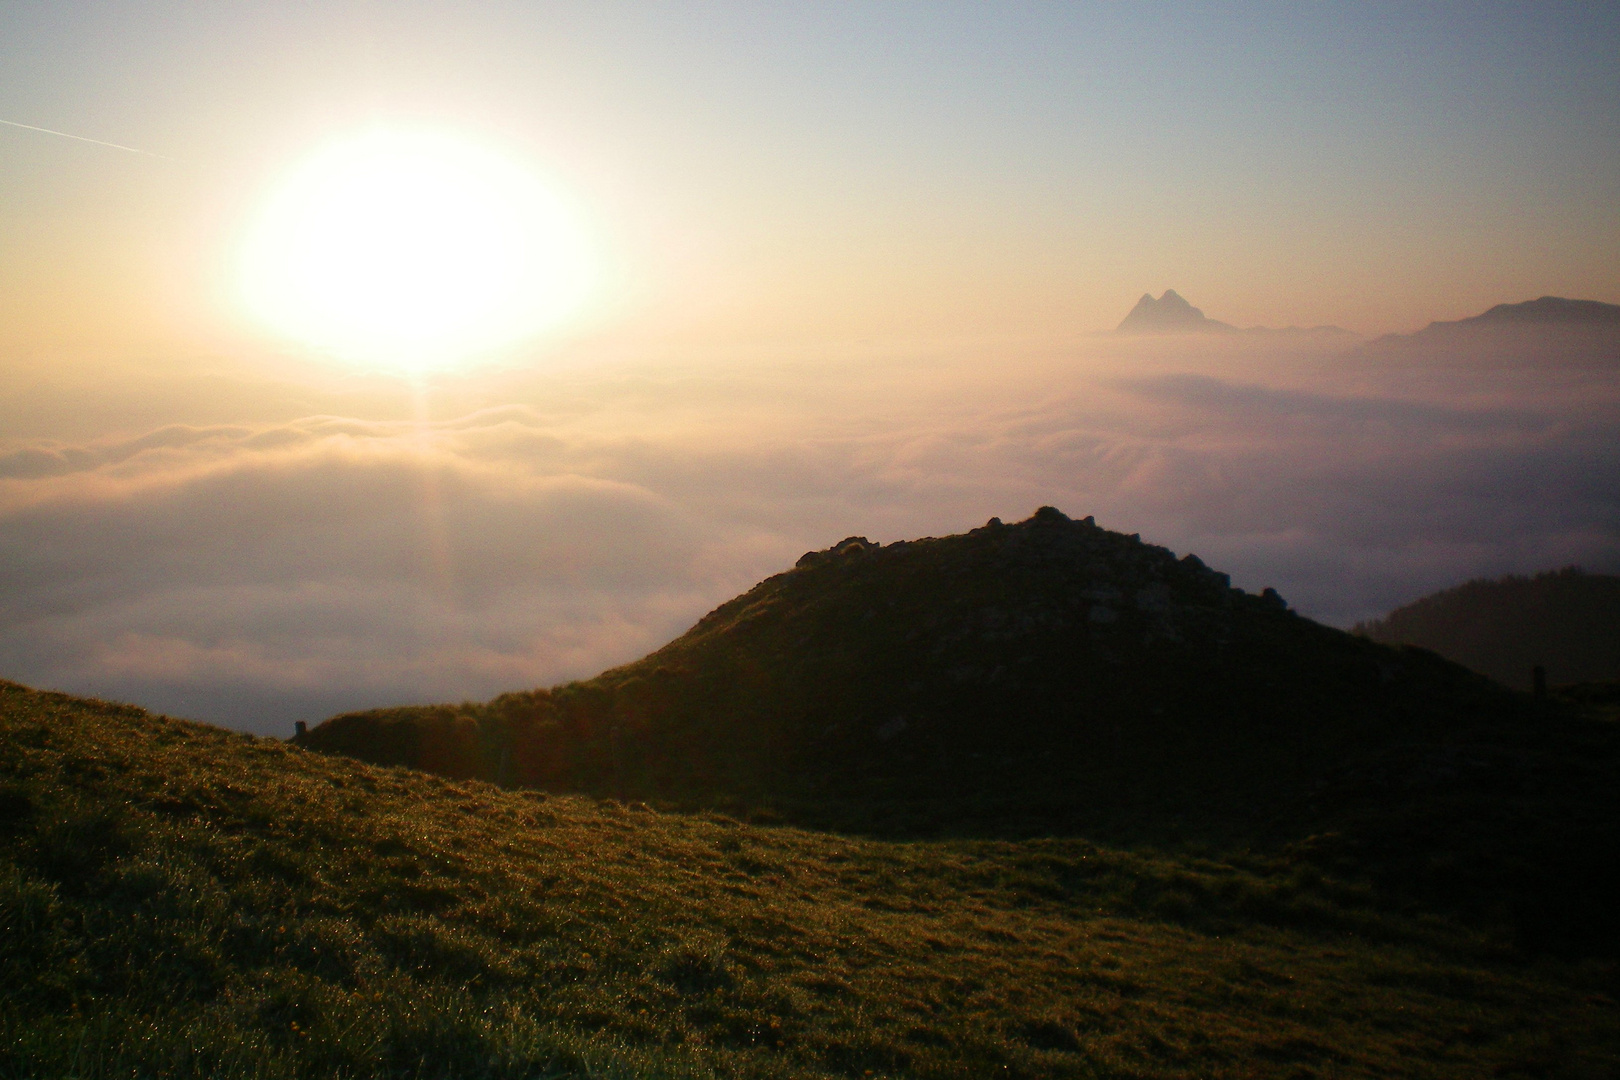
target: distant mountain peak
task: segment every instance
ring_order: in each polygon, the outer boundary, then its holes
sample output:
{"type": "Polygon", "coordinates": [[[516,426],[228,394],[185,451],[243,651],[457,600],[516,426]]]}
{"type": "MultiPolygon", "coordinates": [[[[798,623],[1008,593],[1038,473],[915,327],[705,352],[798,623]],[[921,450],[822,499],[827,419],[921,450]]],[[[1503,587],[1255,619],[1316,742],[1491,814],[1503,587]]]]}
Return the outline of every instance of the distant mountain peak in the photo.
{"type": "Polygon", "coordinates": [[[1197,333],[1243,334],[1283,340],[1320,339],[1326,343],[1355,336],[1336,326],[1325,326],[1272,328],[1256,326],[1241,329],[1229,323],[1208,318],[1202,310],[1192,305],[1173,289],[1168,289],[1157,299],[1146,292],[1116,329],[1115,333],[1131,335],[1197,333]]]}
{"type": "Polygon", "coordinates": [[[1173,289],[1167,289],[1156,301],[1150,293],[1144,293],[1133,309],[1118,326],[1117,331],[1127,333],[1153,333],[1234,329],[1228,324],[1207,318],[1201,309],[1193,306],[1173,289]]]}

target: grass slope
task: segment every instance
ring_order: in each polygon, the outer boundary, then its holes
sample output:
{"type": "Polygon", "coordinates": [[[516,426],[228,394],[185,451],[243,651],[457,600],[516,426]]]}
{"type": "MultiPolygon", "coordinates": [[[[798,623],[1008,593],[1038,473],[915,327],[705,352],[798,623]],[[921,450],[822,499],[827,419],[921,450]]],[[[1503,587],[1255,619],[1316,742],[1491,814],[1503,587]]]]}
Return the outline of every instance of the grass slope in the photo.
{"type": "Polygon", "coordinates": [[[412,1077],[1344,1077],[1613,1076],[1620,1049],[1613,964],[1527,952],[1496,930],[1385,899],[1376,887],[1309,858],[1310,844],[1275,856],[1118,849],[1074,839],[882,841],[654,812],[637,805],[511,790],[368,765],[108,704],[0,685],[0,1077],[412,1077]]]}

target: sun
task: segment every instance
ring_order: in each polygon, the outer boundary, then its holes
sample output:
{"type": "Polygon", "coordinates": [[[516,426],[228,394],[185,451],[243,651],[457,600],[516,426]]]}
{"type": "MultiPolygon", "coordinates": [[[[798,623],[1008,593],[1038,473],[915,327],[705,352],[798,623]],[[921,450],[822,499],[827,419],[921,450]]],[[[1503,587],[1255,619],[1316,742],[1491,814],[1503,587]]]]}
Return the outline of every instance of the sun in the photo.
{"type": "Polygon", "coordinates": [[[345,360],[403,371],[455,368],[559,324],[578,310],[591,290],[595,273],[594,258],[577,213],[532,173],[482,145],[442,133],[379,129],[337,142],[309,159],[286,178],[252,223],[241,258],[241,290],[249,312],[278,332],[345,360]]]}

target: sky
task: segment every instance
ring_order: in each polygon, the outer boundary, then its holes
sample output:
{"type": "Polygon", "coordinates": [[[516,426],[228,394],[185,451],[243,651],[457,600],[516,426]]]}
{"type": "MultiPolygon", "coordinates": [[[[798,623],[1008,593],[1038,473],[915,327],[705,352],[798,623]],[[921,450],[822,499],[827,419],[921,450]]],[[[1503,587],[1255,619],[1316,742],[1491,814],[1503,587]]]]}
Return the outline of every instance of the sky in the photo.
{"type": "MultiPolygon", "coordinates": [[[[848,534],[889,541],[1024,517],[1043,503],[1203,558],[1249,588],[1275,585],[1301,612],[1340,626],[1473,576],[1581,565],[1620,571],[1620,385],[1613,365],[1548,356],[1382,359],[1365,341],[1548,294],[1620,303],[1620,13],[1612,5],[568,4],[11,4],[0,8],[0,351],[0,676],[269,733],[353,707],[470,698],[592,674],[663,644],[721,601],[848,534]],[[543,187],[590,248],[589,288],[566,315],[427,367],[348,353],[269,324],[244,297],[244,251],[299,169],[376,131],[426,132],[480,149],[543,187]],[[1135,342],[1108,335],[1141,294],[1174,288],[1213,317],[1240,326],[1342,326],[1348,334],[1135,342]]],[[[421,246],[429,222],[406,220],[375,243],[421,246]]]]}

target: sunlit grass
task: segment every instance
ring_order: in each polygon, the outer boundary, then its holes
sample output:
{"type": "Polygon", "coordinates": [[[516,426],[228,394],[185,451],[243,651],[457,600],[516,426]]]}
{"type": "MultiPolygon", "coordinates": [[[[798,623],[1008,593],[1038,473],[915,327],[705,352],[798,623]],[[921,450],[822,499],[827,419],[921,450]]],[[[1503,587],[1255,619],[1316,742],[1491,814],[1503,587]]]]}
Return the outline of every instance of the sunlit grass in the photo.
{"type": "Polygon", "coordinates": [[[0,1076],[760,1076],[1080,1077],[1608,1075],[1620,1046],[1610,968],[1596,963],[1530,959],[1462,923],[1381,904],[1368,887],[1273,858],[1118,850],[1078,840],[889,842],[652,811],[633,804],[514,792],[302,752],[286,745],[7,685],[0,689],[0,1076]]]}

